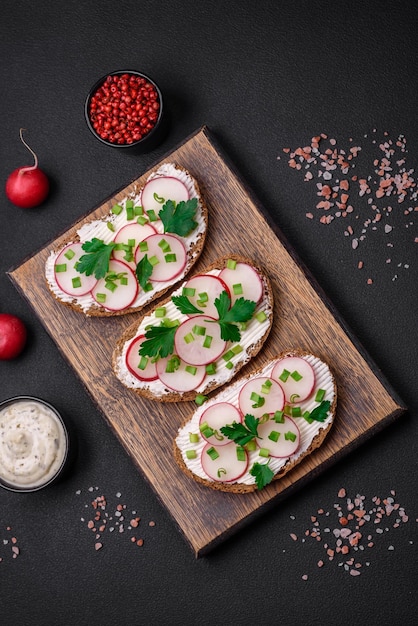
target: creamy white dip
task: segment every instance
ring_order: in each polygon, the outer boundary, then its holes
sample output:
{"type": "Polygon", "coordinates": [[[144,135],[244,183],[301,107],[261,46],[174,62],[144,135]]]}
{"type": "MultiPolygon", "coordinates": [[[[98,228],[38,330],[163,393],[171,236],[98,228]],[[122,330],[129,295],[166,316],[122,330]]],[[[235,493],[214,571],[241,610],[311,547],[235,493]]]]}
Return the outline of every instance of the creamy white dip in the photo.
{"type": "Polygon", "coordinates": [[[3,407],[0,411],[0,479],[10,487],[24,489],[32,489],[40,487],[52,480],[61,468],[66,456],[68,444],[67,434],[60,420],[52,408],[40,401],[29,398],[22,398],[3,407]]]}

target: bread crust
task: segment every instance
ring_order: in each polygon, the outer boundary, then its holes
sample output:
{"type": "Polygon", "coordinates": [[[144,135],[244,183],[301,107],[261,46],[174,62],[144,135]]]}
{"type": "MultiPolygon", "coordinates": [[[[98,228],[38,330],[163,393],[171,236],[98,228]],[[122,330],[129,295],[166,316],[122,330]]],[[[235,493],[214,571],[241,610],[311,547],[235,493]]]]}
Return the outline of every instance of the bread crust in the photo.
{"type": "MultiPolygon", "coordinates": [[[[187,466],[184,461],[181,451],[176,442],[177,436],[173,442],[173,453],[175,461],[181,470],[190,478],[196,482],[217,491],[239,494],[249,493],[257,490],[257,486],[255,483],[250,485],[237,483],[229,483],[207,480],[193,473],[187,466]]],[[[334,398],[329,410],[332,419],[329,423],[319,430],[318,434],[313,438],[308,449],[291,461],[289,459],[273,477],[273,482],[281,478],[299,464],[308,456],[321,446],[332,426],[334,421],[337,403],[337,389],[335,379],[330,369],[334,392],[334,398]]],[[[297,348],[282,352],[268,362],[271,363],[288,356],[315,356],[312,352],[308,352],[297,348]]],[[[234,384],[243,385],[249,380],[257,376],[264,370],[268,363],[237,380],[234,384]]],[[[190,416],[180,425],[179,430],[188,424],[191,418],[190,416]]],[[[222,394],[221,390],[216,397],[219,398],[222,394]]]]}
{"type": "MultiPolygon", "coordinates": [[[[227,261],[231,259],[240,262],[248,264],[256,270],[263,282],[264,290],[264,298],[271,313],[269,317],[269,324],[264,334],[256,343],[252,345],[245,359],[237,363],[235,367],[230,370],[231,375],[226,383],[217,383],[213,381],[206,386],[200,393],[205,395],[226,384],[260,351],[264,344],[272,327],[273,319],[273,309],[274,299],[272,286],[268,277],[262,268],[249,259],[241,255],[233,254],[220,257],[202,270],[199,274],[204,274],[213,270],[220,270],[226,267],[227,261]]],[[[174,402],[193,401],[196,396],[196,391],[181,393],[168,390],[163,396],[156,395],[149,389],[139,389],[126,386],[132,391],[143,397],[160,402],[174,402]]],[[[122,353],[124,344],[135,336],[140,325],[143,319],[149,312],[142,316],[126,329],[117,342],[112,357],[112,365],[115,373],[119,380],[118,371],[118,360],[122,353]]],[[[163,306],[171,300],[170,296],[163,301],[158,302],[159,307],[163,306]]]]}
{"type": "MultiPolygon", "coordinates": [[[[153,293],[153,297],[142,305],[135,307],[131,307],[118,311],[107,310],[97,304],[93,304],[86,310],[74,299],[70,301],[63,300],[57,296],[51,288],[49,281],[45,277],[45,281],[51,294],[57,301],[66,306],[89,317],[114,317],[136,312],[139,312],[161,297],[169,291],[179,281],[176,277],[170,285],[153,293]]],[[[187,174],[192,180],[196,190],[201,208],[201,213],[205,226],[204,231],[200,233],[196,241],[187,252],[187,260],[184,272],[184,277],[188,274],[198,259],[203,250],[207,232],[208,224],[208,210],[206,202],[201,192],[201,189],[196,179],[183,167],[175,164],[175,168],[187,174]]],[[[79,237],[78,236],[66,238],[58,250],[51,250],[51,253],[57,254],[62,248],[71,243],[79,241],[79,237]]],[[[87,218],[82,226],[99,221],[98,218],[87,218]]],[[[162,165],[160,164],[153,174],[151,174],[148,180],[155,174],[162,165]]],[[[108,214],[101,219],[105,220],[108,214]]],[[[136,193],[140,192],[141,188],[139,188],[136,193]]]]}

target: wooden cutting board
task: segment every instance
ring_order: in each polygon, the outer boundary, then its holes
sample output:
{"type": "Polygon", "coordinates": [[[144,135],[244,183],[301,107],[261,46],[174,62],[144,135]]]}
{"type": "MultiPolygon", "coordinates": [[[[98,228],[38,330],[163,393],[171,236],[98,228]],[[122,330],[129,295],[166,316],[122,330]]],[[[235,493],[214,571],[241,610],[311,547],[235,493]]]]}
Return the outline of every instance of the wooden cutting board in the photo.
{"type": "MultiPolygon", "coordinates": [[[[322,447],[279,481],[273,483],[260,492],[238,495],[217,492],[200,485],[182,474],[173,460],[172,443],[181,422],[194,411],[194,403],[162,404],[140,398],[120,384],[112,372],[111,358],[115,340],[135,319],[135,315],[110,318],[89,318],[60,304],[50,295],[44,280],[44,265],[50,249],[58,247],[81,226],[82,220],[73,225],[68,231],[8,274],[30,304],[64,356],[79,376],[109,425],[169,512],[197,556],[205,554],[274,501],[279,500],[304,484],[402,413],[405,409],[373,363],[345,328],[343,323],[278,231],[224,156],[207,128],[203,127],[162,160],[182,165],[198,180],[209,207],[209,230],[205,249],[193,272],[203,268],[219,256],[237,253],[250,257],[268,273],[273,285],[275,300],[273,328],[263,351],[243,371],[243,375],[283,350],[296,347],[311,351],[329,363],[335,375],[339,396],[336,420],[332,430],[322,447]]],[[[96,218],[107,215],[112,205],[129,193],[134,184],[143,184],[151,171],[158,168],[158,164],[103,203],[88,216],[96,218]]]]}

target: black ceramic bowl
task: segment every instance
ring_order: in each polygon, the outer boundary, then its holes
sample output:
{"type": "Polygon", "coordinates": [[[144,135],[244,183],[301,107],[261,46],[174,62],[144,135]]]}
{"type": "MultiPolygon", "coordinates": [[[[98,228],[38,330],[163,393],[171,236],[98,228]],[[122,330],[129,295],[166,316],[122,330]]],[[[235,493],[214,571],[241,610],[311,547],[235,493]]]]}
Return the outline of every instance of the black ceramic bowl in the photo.
{"type": "Polygon", "coordinates": [[[108,74],[97,81],[90,90],[85,102],[84,112],[87,125],[94,136],[103,144],[130,153],[144,153],[152,150],[157,147],[164,137],[166,130],[165,115],[162,94],[157,84],[150,78],[143,73],[132,70],[120,70],[108,74]]]}
{"type": "Polygon", "coordinates": [[[0,486],[10,491],[19,492],[35,492],[55,482],[61,477],[69,459],[70,440],[68,430],[61,416],[53,406],[41,399],[29,396],[19,396],[0,402],[0,486]],[[46,440],[50,451],[43,456],[42,447],[46,440]],[[47,467],[45,471],[41,466],[47,467]]]}

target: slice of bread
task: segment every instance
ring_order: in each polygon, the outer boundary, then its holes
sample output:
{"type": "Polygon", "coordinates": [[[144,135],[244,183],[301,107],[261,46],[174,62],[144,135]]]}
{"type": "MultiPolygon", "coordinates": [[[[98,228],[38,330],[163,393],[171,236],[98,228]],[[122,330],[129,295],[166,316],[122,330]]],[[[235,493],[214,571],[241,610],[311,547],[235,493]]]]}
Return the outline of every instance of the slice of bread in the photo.
{"type": "MultiPolygon", "coordinates": [[[[273,320],[273,295],[271,283],[264,271],[250,260],[239,255],[228,255],[217,259],[209,266],[186,281],[154,309],[127,328],[116,344],[113,356],[113,368],[117,377],[125,386],[143,397],[162,402],[175,402],[195,400],[196,396],[205,396],[217,388],[229,382],[244,365],[260,351],[269,334],[273,320]],[[144,335],[149,327],[160,326],[162,322],[161,315],[181,323],[188,321],[188,316],[180,312],[171,298],[183,295],[185,287],[199,277],[217,276],[230,265],[236,264],[237,270],[244,268],[255,275],[253,279],[261,289],[261,297],[256,305],[250,320],[245,326],[241,326],[239,341],[234,342],[228,341],[219,357],[215,359],[215,367],[209,367],[209,373],[205,374],[202,382],[192,389],[179,391],[169,387],[160,380],[141,380],[129,370],[127,364],[128,352],[133,341],[144,335]]],[[[207,334],[213,334],[218,324],[213,319],[207,334]]],[[[197,316],[197,320],[206,316],[197,316]]],[[[137,373],[141,377],[139,369],[137,373]]]]}
{"type": "MultiPolygon", "coordinates": [[[[334,376],[327,364],[318,357],[306,351],[297,349],[284,352],[258,370],[237,380],[197,409],[180,427],[173,446],[175,460],[183,472],[196,482],[215,490],[239,494],[251,492],[264,486],[257,484],[256,478],[251,472],[252,468],[267,465],[272,472],[267,484],[284,476],[322,444],[330,430],[335,418],[337,399],[337,390],[334,376]],[[275,422],[274,412],[259,418],[258,430],[268,427],[270,435],[252,440],[254,449],[248,449],[252,444],[239,445],[222,433],[222,428],[210,428],[210,418],[205,417],[215,414],[213,407],[220,403],[228,403],[240,411],[242,421],[246,424],[241,410],[246,400],[244,387],[248,382],[271,376],[275,367],[274,381],[281,383],[276,374],[281,369],[277,364],[287,357],[297,357],[306,361],[314,371],[315,377],[314,386],[309,396],[301,402],[297,402],[296,394],[292,398],[295,402],[289,402],[285,399],[284,410],[279,406],[275,422]],[[218,469],[216,474],[216,463],[221,463],[222,456],[216,459],[217,450],[222,454],[222,447],[227,442],[230,447],[245,449],[246,455],[241,476],[235,468],[237,464],[234,458],[234,468],[226,466],[218,469]],[[286,419],[298,437],[295,444],[296,448],[288,455],[277,457],[275,452],[273,440],[283,442],[288,433],[280,432],[280,420],[286,419]],[[204,467],[212,462],[203,457],[209,453],[213,456],[214,469],[210,477],[204,467]],[[318,407],[322,407],[322,417],[318,412],[312,413],[318,407]],[[312,421],[309,415],[317,416],[312,421]],[[230,481],[226,480],[229,471],[230,481]]],[[[260,416],[263,409],[257,409],[260,416]]],[[[225,425],[231,426],[231,419],[225,425]]]]}
{"type": "MultiPolygon", "coordinates": [[[[61,303],[88,316],[105,317],[125,314],[139,311],[164,294],[186,276],[198,259],[204,247],[208,224],[208,210],[197,181],[187,170],[173,163],[164,163],[149,176],[145,184],[139,188],[135,186],[133,191],[113,206],[109,213],[101,219],[87,219],[77,231],[76,236],[68,239],[59,249],[51,250],[46,262],[45,271],[46,281],[51,294],[61,303]],[[62,252],[69,244],[90,242],[95,238],[106,244],[112,243],[116,235],[124,226],[133,225],[138,221],[142,225],[146,224],[149,229],[153,228],[158,233],[162,234],[165,230],[162,221],[141,213],[142,191],[148,182],[158,177],[177,178],[187,190],[190,199],[197,199],[197,208],[194,218],[196,225],[188,235],[182,236],[177,234],[173,235],[183,243],[185,253],[184,266],[178,274],[170,279],[157,282],[152,280],[152,274],[148,284],[149,290],[141,288],[135,279],[136,296],[125,306],[119,309],[106,308],[106,302],[100,303],[93,296],[93,289],[83,295],[77,295],[63,291],[57,281],[57,258],[62,258],[62,252]],[[134,206],[134,214],[128,212],[134,206]]],[[[135,260],[131,261],[131,278],[135,278],[135,260]]],[[[85,274],[80,275],[79,282],[87,280],[85,274]]],[[[162,204],[163,198],[157,200],[162,204]]],[[[164,198],[165,202],[171,198],[164,198]]]]}

